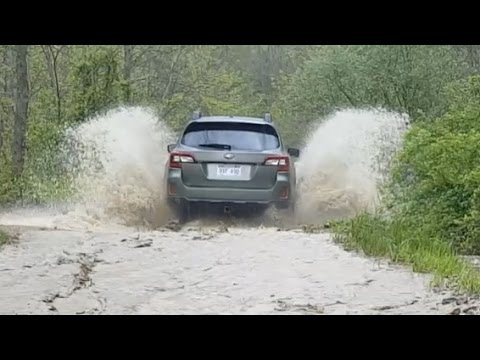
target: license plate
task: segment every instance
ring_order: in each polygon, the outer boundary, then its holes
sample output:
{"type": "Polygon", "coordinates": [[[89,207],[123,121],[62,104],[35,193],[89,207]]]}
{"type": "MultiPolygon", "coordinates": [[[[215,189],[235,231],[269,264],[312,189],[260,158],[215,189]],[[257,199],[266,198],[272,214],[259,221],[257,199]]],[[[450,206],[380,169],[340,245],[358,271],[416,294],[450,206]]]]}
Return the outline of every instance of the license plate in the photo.
{"type": "Polygon", "coordinates": [[[242,168],[239,166],[218,166],[217,169],[217,176],[220,177],[229,177],[227,178],[235,177],[241,177],[242,175],[242,168]]]}
{"type": "Polygon", "coordinates": [[[249,181],[251,176],[251,166],[243,164],[213,164],[211,163],[207,165],[207,177],[209,180],[242,181],[249,181]]]}

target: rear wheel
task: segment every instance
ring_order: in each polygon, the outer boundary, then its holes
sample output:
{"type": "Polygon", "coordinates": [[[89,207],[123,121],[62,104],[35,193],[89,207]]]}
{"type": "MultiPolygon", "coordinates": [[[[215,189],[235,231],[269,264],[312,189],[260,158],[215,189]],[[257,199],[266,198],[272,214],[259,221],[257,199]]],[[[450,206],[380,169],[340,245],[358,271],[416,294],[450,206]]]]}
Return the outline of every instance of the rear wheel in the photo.
{"type": "Polygon", "coordinates": [[[295,202],[290,202],[278,204],[276,205],[277,213],[279,216],[283,225],[292,225],[296,222],[295,213],[295,202]]]}
{"type": "Polygon", "coordinates": [[[295,208],[295,205],[293,201],[289,201],[287,202],[280,202],[275,205],[277,209],[281,210],[294,212],[295,208]]]}
{"type": "Polygon", "coordinates": [[[290,202],[288,207],[285,210],[286,213],[293,218],[295,216],[295,212],[296,208],[295,209],[295,204],[294,202],[290,202]]]}
{"type": "Polygon", "coordinates": [[[268,208],[269,207],[262,204],[257,204],[255,205],[250,205],[244,208],[243,210],[244,214],[248,217],[262,217],[267,210],[268,208]]]}
{"type": "Polygon", "coordinates": [[[191,217],[191,213],[189,204],[183,202],[177,207],[176,212],[177,219],[180,225],[182,225],[190,221],[191,217]]]}

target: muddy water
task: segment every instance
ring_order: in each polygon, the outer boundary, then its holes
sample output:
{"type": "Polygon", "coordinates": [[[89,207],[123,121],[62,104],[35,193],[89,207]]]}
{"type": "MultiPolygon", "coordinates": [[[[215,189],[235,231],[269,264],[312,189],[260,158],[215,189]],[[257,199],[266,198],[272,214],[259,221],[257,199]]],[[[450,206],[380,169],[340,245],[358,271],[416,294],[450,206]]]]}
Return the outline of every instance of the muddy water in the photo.
{"type": "Polygon", "coordinates": [[[113,110],[105,114],[88,119],[79,126],[68,130],[64,147],[67,155],[65,166],[73,178],[72,187],[74,194],[68,203],[68,215],[72,216],[72,222],[81,217],[87,222],[105,225],[145,226],[156,227],[167,223],[171,214],[165,205],[163,185],[165,165],[168,158],[167,145],[176,140],[172,132],[155,114],[150,108],[128,107],[113,110]]]}
{"type": "Polygon", "coordinates": [[[299,180],[297,212],[299,222],[322,223],[334,219],[354,216],[358,212],[374,210],[379,201],[379,187],[384,181],[396,152],[401,148],[408,118],[403,115],[382,110],[367,110],[348,109],[336,112],[322,121],[313,129],[296,167],[299,180]]]}
{"type": "MultiPolygon", "coordinates": [[[[459,306],[453,301],[442,306],[449,294],[436,294],[428,288],[429,277],[414,274],[406,268],[392,266],[346,252],[331,242],[329,234],[305,234],[301,230],[279,231],[274,228],[255,229],[214,227],[202,228],[188,226],[180,231],[167,230],[151,232],[122,231],[94,232],[71,230],[25,230],[15,245],[5,247],[0,253],[0,314],[447,314],[459,306]]],[[[462,307],[468,310],[470,302],[462,307]]]]}

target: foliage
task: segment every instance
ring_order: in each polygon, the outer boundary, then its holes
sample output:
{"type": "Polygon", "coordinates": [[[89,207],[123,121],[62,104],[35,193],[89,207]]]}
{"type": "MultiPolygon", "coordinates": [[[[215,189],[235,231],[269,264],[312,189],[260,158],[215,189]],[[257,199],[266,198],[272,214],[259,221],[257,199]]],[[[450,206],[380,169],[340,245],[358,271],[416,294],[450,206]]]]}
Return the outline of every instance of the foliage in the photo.
{"type": "Polygon", "coordinates": [[[111,47],[101,47],[94,50],[79,54],[75,52],[72,56],[70,77],[69,82],[70,93],[68,106],[71,112],[66,117],[72,122],[80,122],[90,117],[99,112],[104,111],[119,104],[124,100],[127,93],[126,86],[121,77],[119,68],[120,60],[120,54],[117,48],[111,47]]]}
{"type": "Polygon", "coordinates": [[[408,113],[413,120],[422,115],[433,116],[441,114],[445,108],[445,94],[444,89],[446,85],[462,76],[464,67],[456,60],[454,51],[450,47],[438,46],[390,45],[392,46],[326,46],[317,48],[310,57],[296,72],[278,80],[276,85],[277,93],[275,107],[277,115],[281,118],[283,129],[292,140],[297,142],[304,138],[305,132],[298,133],[298,127],[306,130],[311,122],[329,113],[336,108],[348,106],[356,108],[377,107],[408,113]]]}
{"type": "Polygon", "coordinates": [[[194,111],[200,108],[205,114],[226,115],[240,114],[249,115],[261,114],[261,97],[256,96],[246,80],[241,75],[238,71],[226,68],[218,60],[215,55],[216,48],[198,49],[198,50],[187,55],[185,60],[185,69],[182,75],[182,86],[177,88],[175,94],[169,99],[158,105],[161,111],[162,117],[176,130],[181,129],[194,111]]]}
{"type": "Polygon", "coordinates": [[[479,202],[480,188],[480,149],[478,145],[480,138],[480,107],[479,98],[480,84],[478,76],[451,86],[451,90],[455,95],[450,97],[450,106],[448,111],[441,117],[432,122],[418,124],[407,136],[404,149],[399,156],[399,164],[394,171],[392,182],[397,190],[392,205],[399,205],[399,216],[411,218],[419,229],[428,226],[434,228],[436,233],[445,241],[453,244],[455,249],[461,252],[480,253],[480,240],[477,229],[480,224],[479,202]]]}
{"type": "Polygon", "coordinates": [[[10,240],[10,236],[5,232],[1,229],[0,230],[0,246],[7,244],[10,240]]]}

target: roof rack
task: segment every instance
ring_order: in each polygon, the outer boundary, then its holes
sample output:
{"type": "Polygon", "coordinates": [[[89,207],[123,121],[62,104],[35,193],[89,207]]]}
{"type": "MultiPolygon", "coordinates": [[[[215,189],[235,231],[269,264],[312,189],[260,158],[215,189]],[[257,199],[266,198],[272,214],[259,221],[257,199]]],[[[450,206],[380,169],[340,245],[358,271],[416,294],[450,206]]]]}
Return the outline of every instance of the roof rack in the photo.
{"type": "Polygon", "coordinates": [[[264,121],[269,122],[267,123],[272,123],[273,121],[272,117],[270,113],[265,113],[264,116],[264,121]]]}
{"type": "Polygon", "coordinates": [[[197,120],[201,118],[202,118],[202,112],[200,111],[195,111],[192,116],[192,120],[197,120]]]}

